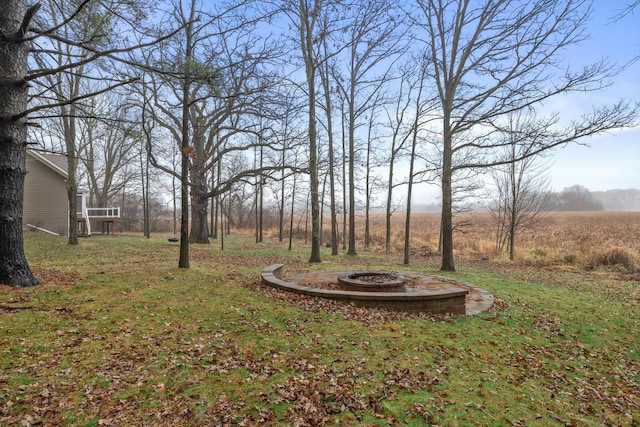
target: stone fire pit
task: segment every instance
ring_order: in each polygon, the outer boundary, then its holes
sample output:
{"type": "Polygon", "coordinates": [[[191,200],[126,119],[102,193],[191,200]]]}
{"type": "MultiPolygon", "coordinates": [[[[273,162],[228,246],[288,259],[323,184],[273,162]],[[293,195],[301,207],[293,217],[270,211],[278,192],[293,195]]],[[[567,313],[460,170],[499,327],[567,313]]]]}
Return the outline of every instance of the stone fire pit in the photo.
{"type": "Polygon", "coordinates": [[[406,279],[402,276],[392,272],[378,271],[361,271],[357,272],[350,272],[339,274],[337,278],[338,283],[343,289],[347,290],[369,292],[396,292],[403,291],[406,279]]]}
{"type": "Polygon", "coordinates": [[[420,313],[467,315],[478,313],[492,308],[494,297],[488,292],[474,285],[454,279],[426,274],[410,272],[397,273],[385,271],[318,271],[283,277],[282,272],[283,264],[273,264],[264,268],[261,273],[262,283],[269,286],[305,295],[343,301],[369,308],[383,308],[393,310],[420,313]]]}

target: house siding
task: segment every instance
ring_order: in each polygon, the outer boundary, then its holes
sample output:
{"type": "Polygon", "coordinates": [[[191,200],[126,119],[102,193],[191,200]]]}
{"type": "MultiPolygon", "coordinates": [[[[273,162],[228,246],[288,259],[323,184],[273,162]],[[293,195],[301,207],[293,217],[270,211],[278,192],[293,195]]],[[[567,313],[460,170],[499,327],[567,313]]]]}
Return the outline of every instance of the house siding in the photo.
{"type": "Polygon", "coordinates": [[[66,236],[68,235],[68,205],[66,183],[61,175],[31,156],[27,156],[26,162],[27,172],[25,179],[25,188],[23,210],[23,226],[32,225],[66,236]]]}

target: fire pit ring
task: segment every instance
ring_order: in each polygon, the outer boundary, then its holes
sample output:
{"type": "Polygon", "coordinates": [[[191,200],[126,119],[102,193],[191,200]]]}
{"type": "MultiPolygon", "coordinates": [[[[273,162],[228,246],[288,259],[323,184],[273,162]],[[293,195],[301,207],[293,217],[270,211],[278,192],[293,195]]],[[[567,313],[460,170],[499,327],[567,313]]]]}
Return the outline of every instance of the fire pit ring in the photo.
{"type": "MultiPolygon", "coordinates": [[[[414,272],[393,273],[406,279],[405,289],[394,292],[367,292],[360,289],[356,291],[341,288],[337,281],[337,276],[352,275],[359,271],[317,271],[283,277],[282,272],[283,264],[272,264],[262,269],[261,276],[263,284],[276,288],[309,296],[349,302],[361,307],[374,308],[382,308],[407,312],[455,315],[474,314],[490,309],[494,302],[494,297],[488,292],[472,284],[455,279],[414,272]],[[319,284],[328,284],[327,288],[319,284]],[[336,289],[332,284],[341,289],[336,289]]],[[[381,278],[369,278],[372,280],[381,278]]]]}
{"type": "Polygon", "coordinates": [[[349,272],[338,275],[338,284],[345,290],[369,292],[399,292],[404,291],[404,286],[406,281],[405,277],[396,273],[387,271],[357,271],[355,272],[349,272]]]}

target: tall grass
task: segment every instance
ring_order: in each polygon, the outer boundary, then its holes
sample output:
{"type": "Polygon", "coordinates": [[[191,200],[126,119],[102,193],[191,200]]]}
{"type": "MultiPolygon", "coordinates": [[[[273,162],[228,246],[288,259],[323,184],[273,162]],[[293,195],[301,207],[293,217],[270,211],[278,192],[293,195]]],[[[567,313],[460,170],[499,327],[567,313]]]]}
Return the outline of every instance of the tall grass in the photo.
{"type": "MultiPolygon", "coordinates": [[[[549,214],[533,228],[524,230],[516,238],[515,263],[536,266],[564,265],[585,269],[610,269],[633,272],[640,268],[640,212],[557,212],[549,214]]],[[[462,225],[454,231],[454,250],[457,257],[470,260],[481,259],[501,263],[508,262],[506,253],[496,253],[496,224],[488,213],[470,213],[457,216],[456,221],[462,225]]],[[[412,256],[419,259],[437,255],[439,248],[439,233],[440,215],[433,213],[418,213],[412,215],[410,234],[410,246],[412,256]]],[[[377,253],[385,252],[385,219],[383,214],[372,214],[370,221],[371,244],[368,250],[377,253]]],[[[398,256],[404,251],[405,227],[405,217],[403,213],[394,213],[391,222],[391,254],[398,256]]],[[[358,239],[357,249],[363,251],[364,218],[358,215],[356,226],[358,239]]],[[[323,241],[328,242],[330,238],[329,224],[324,224],[323,241]]],[[[298,241],[304,239],[304,229],[299,229],[295,236],[298,241]]],[[[277,237],[277,230],[271,228],[266,234],[277,237]]]]}

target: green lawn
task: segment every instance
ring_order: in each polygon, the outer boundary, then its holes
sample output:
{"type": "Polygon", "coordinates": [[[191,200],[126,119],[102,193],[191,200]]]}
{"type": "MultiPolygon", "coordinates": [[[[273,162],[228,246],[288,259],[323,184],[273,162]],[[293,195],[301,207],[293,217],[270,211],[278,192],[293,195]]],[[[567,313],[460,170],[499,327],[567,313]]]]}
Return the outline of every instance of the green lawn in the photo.
{"type": "MultiPolygon", "coordinates": [[[[640,425],[640,320],[637,282],[562,272],[562,285],[517,281],[504,274],[463,267],[454,276],[487,289],[500,299],[499,309],[477,315],[448,318],[400,316],[286,294],[259,286],[260,268],[277,261],[286,264],[285,273],[322,269],[383,268],[401,270],[400,258],[365,253],[353,258],[324,254],[324,264],[308,265],[308,248],[288,253],[286,244],[273,241],[254,244],[251,237],[237,234],[226,237],[224,253],[217,242],[207,246],[191,246],[191,270],[177,269],[178,245],[158,236],[151,239],[123,236],[82,239],[79,246],[68,246],[65,239],[28,233],[25,242],[31,266],[48,284],[20,291],[2,287],[0,298],[0,425],[148,426],[167,425],[432,425],[640,425]]],[[[433,273],[417,259],[409,270],[433,273]]]]}

